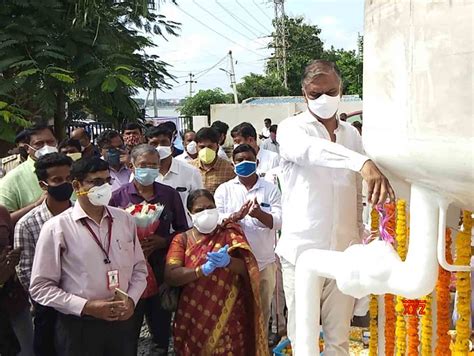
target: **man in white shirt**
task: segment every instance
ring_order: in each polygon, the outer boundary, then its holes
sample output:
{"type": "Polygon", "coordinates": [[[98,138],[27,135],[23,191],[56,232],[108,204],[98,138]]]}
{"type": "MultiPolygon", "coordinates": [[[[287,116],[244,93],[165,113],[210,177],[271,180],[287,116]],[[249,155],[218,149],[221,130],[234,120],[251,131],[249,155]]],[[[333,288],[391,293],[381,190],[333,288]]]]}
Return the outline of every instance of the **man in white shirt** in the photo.
{"type": "Polygon", "coordinates": [[[274,247],[275,232],[281,227],[281,196],[277,186],[259,177],[256,173],[257,163],[256,152],[250,145],[241,144],[233,152],[233,160],[235,167],[236,178],[220,185],[215,192],[215,199],[221,218],[226,218],[239,223],[242,227],[258,263],[260,274],[260,294],[264,321],[264,325],[268,325],[271,307],[271,302],[275,286],[275,279],[276,269],[274,247]]]}
{"type": "Polygon", "coordinates": [[[232,129],[231,133],[234,143],[234,147],[241,144],[247,144],[251,146],[257,153],[257,158],[258,162],[257,173],[259,176],[264,177],[267,171],[278,166],[279,166],[279,155],[274,152],[269,151],[258,147],[257,140],[257,134],[255,128],[249,123],[243,122],[232,129]]]}
{"type": "Polygon", "coordinates": [[[272,124],[272,122],[270,118],[265,118],[264,121],[264,126],[259,137],[262,140],[264,140],[270,137],[270,130],[269,130],[272,124]]]}
{"type": "MultiPolygon", "coordinates": [[[[343,251],[352,243],[358,243],[363,232],[361,190],[361,176],[367,181],[369,189],[368,199],[373,203],[384,203],[388,195],[394,200],[394,193],[388,181],[371,160],[363,154],[361,137],[352,125],[337,120],[336,116],[341,94],[341,78],[334,64],[326,61],[315,60],[305,70],[301,86],[309,109],[285,120],[279,126],[279,135],[282,175],[282,198],[283,218],[282,235],[276,249],[282,264],[286,302],[288,309],[288,335],[294,349],[299,347],[295,343],[295,264],[300,253],[307,249],[327,249],[343,251]]],[[[321,306],[321,317],[325,338],[325,355],[348,355],[350,322],[353,312],[354,298],[338,291],[335,280],[319,277],[320,288],[314,298],[314,303],[321,306]]]]}
{"type": "Polygon", "coordinates": [[[279,154],[279,143],[278,143],[276,138],[277,132],[277,125],[273,125],[272,124],[269,130],[270,132],[270,137],[264,140],[261,144],[260,148],[274,152],[278,154],[279,154]]]}
{"type": "MultiPolygon", "coordinates": [[[[193,166],[185,162],[176,159],[172,157],[171,141],[172,139],[172,132],[165,127],[158,127],[151,129],[147,134],[148,143],[157,148],[160,158],[160,165],[159,169],[160,173],[156,181],[174,188],[179,193],[185,209],[188,195],[192,190],[201,189],[203,188],[202,180],[200,172],[193,166]]],[[[192,226],[190,216],[187,215],[189,226],[192,226]]]]}
{"type": "Polygon", "coordinates": [[[175,157],[177,159],[181,161],[188,162],[192,161],[193,160],[197,157],[197,145],[195,141],[195,137],[196,135],[195,131],[191,130],[185,132],[183,139],[184,152],[181,154],[175,157]]]}
{"type": "Polygon", "coordinates": [[[227,134],[229,127],[227,124],[221,121],[216,121],[212,123],[211,128],[215,129],[219,134],[219,145],[218,156],[221,158],[226,160],[230,162],[230,160],[225,151],[224,148],[225,143],[227,134]]]}

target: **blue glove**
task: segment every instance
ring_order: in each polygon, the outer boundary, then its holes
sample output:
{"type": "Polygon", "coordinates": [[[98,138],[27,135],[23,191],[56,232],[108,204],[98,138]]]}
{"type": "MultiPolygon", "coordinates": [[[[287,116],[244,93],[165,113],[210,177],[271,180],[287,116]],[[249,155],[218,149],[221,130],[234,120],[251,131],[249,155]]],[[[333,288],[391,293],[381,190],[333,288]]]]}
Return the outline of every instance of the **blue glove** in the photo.
{"type": "Polygon", "coordinates": [[[204,275],[205,276],[209,276],[217,267],[213,262],[208,259],[201,267],[202,272],[204,275]]]}
{"type": "Polygon", "coordinates": [[[218,252],[211,252],[207,254],[208,258],[208,261],[211,261],[214,265],[215,263],[216,267],[221,268],[227,267],[230,263],[231,258],[230,257],[227,251],[229,246],[227,245],[218,250],[218,252]]]}

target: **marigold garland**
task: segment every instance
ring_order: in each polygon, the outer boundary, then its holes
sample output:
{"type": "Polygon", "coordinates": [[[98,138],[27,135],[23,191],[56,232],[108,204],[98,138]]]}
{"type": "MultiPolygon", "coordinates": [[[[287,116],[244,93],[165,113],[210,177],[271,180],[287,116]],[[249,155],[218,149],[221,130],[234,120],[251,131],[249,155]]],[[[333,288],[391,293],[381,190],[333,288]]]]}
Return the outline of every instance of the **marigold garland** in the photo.
{"type": "Polygon", "coordinates": [[[377,356],[378,338],[378,327],[377,323],[378,313],[378,305],[377,296],[372,294],[370,297],[369,308],[370,321],[369,326],[370,333],[369,348],[369,356],[377,356]]]}
{"type": "MultiPolygon", "coordinates": [[[[395,351],[395,326],[396,322],[395,305],[395,296],[391,294],[385,294],[384,298],[385,320],[384,337],[385,335],[385,356],[393,356],[395,351]]],[[[395,203],[389,203],[385,204],[386,215],[390,217],[387,226],[387,231],[391,234],[395,234],[396,223],[395,210],[395,203]]]]}
{"type": "Polygon", "coordinates": [[[417,313],[414,314],[416,315],[409,315],[408,318],[408,326],[407,330],[408,340],[408,356],[418,356],[418,348],[420,343],[419,338],[418,332],[419,326],[419,317],[417,313]]]}
{"type": "MultiPolygon", "coordinates": [[[[402,261],[405,260],[407,252],[407,237],[406,214],[406,200],[398,200],[397,203],[396,235],[397,245],[397,251],[402,261]]],[[[397,356],[404,356],[406,352],[406,326],[404,314],[404,306],[402,302],[404,298],[397,296],[397,300],[395,309],[397,317],[396,322],[396,328],[395,332],[396,336],[397,356]]]]}
{"type": "MultiPolygon", "coordinates": [[[[457,310],[459,317],[456,324],[456,339],[454,347],[454,354],[467,355],[469,350],[470,326],[470,316],[471,312],[470,307],[471,288],[470,281],[470,272],[456,272],[456,287],[458,295],[457,310]]],[[[470,211],[463,211],[463,225],[462,229],[458,234],[456,240],[456,254],[455,265],[469,265],[471,257],[471,240],[472,216],[470,211]]]]}
{"type": "MultiPolygon", "coordinates": [[[[377,296],[372,294],[370,297],[369,308],[369,314],[370,318],[369,327],[370,334],[369,347],[369,356],[377,356],[378,336],[378,325],[377,321],[378,313],[378,309],[377,296]]],[[[371,235],[377,235],[379,230],[379,213],[374,209],[372,209],[371,214],[371,235]]]]}
{"type": "Polygon", "coordinates": [[[432,294],[426,296],[421,300],[424,300],[426,304],[425,308],[424,313],[421,318],[421,356],[432,356],[432,346],[431,348],[432,342],[432,294]]]}
{"type": "MultiPolygon", "coordinates": [[[[451,297],[450,294],[449,286],[451,278],[451,273],[439,266],[438,279],[436,287],[437,309],[437,343],[435,349],[435,356],[450,356],[451,354],[450,346],[451,338],[449,334],[448,334],[450,322],[450,315],[449,310],[451,297]]],[[[451,230],[446,228],[446,259],[449,264],[452,264],[451,245],[451,230]]]]}

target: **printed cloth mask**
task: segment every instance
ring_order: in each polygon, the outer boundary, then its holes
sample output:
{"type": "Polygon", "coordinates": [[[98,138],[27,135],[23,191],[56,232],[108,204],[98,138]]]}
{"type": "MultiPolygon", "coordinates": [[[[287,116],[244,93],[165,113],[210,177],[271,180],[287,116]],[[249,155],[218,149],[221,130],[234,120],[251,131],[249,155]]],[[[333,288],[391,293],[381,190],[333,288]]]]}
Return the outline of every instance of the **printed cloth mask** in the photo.
{"type": "Polygon", "coordinates": [[[37,158],[39,158],[47,154],[52,153],[57,153],[58,151],[57,147],[53,146],[45,145],[43,147],[37,150],[36,149],[35,156],[37,158]]]}
{"type": "Polygon", "coordinates": [[[172,150],[170,146],[157,146],[157,148],[156,148],[159,154],[160,158],[160,160],[166,159],[167,158],[172,154],[172,150]]]}
{"type": "Polygon", "coordinates": [[[257,168],[257,163],[253,161],[243,161],[235,165],[234,171],[238,177],[248,177],[255,173],[257,168]]]}
{"type": "Polygon", "coordinates": [[[199,232],[203,234],[208,234],[212,232],[216,229],[218,222],[219,218],[219,214],[217,208],[212,209],[207,209],[195,214],[190,214],[194,225],[199,232]]]}
{"type": "Polygon", "coordinates": [[[112,192],[111,185],[108,183],[104,183],[103,185],[99,186],[95,186],[90,189],[87,193],[87,196],[92,205],[99,206],[103,206],[108,205],[109,202],[112,196],[112,192]]]}
{"type": "Polygon", "coordinates": [[[74,189],[73,188],[71,183],[67,182],[65,182],[57,186],[53,186],[49,185],[45,182],[44,183],[48,186],[47,191],[50,196],[57,201],[61,202],[66,201],[70,199],[74,189]]]}
{"type": "Polygon", "coordinates": [[[148,186],[154,183],[159,174],[159,170],[156,168],[135,168],[134,179],[140,184],[144,186],[148,186]]]}
{"type": "Polygon", "coordinates": [[[340,99],[340,95],[332,96],[327,95],[323,94],[316,99],[308,99],[308,107],[312,113],[322,119],[328,119],[332,118],[337,111],[339,107],[340,99]]]}
{"type": "Polygon", "coordinates": [[[206,147],[202,149],[201,149],[198,154],[200,160],[205,164],[210,164],[215,160],[216,156],[216,152],[213,150],[207,147],[206,147]]]}
{"type": "Polygon", "coordinates": [[[124,142],[127,146],[132,147],[137,145],[141,143],[141,139],[140,136],[134,135],[130,135],[126,137],[124,137],[124,142]]]}

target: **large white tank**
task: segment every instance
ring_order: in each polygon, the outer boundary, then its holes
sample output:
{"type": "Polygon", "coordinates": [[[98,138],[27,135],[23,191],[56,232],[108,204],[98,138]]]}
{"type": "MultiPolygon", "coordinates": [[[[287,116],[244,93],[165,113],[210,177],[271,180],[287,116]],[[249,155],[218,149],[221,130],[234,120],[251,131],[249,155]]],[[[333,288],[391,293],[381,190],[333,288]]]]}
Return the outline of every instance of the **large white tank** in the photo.
{"type": "Polygon", "coordinates": [[[473,91],[474,1],[470,0],[365,0],[364,71],[364,146],[369,155],[379,164],[390,172],[407,181],[425,185],[445,196],[454,200],[459,207],[470,209],[474,208],[474,142],[473,91]]]}

